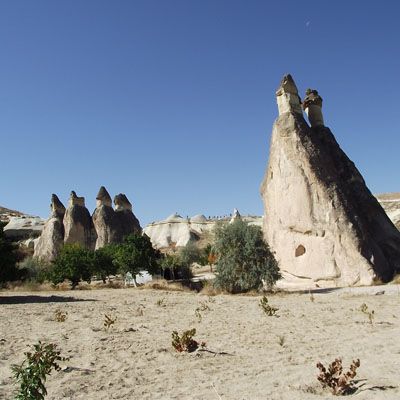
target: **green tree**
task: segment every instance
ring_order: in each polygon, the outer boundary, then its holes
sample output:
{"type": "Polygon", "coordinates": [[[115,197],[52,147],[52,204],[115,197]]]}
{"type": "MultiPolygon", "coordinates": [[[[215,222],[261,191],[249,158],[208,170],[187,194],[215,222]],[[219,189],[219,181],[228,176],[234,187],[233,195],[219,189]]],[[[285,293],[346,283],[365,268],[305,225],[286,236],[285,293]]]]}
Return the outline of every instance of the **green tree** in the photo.
{"type": "Polygon", "coordinates": [[[145,270],[152,274],[159,272],[159,266],[158,261],[160,257],[160,254],[158,250],[154,249],[148,236],[135,233],[127,236],[122,244],[118,245],[115,252],[114,261],[118,267],[119,272],[123,273],[130,272],[134,276],[142,270],[145,270]]]}
{"type": "Polygon", "coordinates": [[[165,279],[169,279],[173,280],[180,279],[186,280],[191,279],[193,275],[190,266],[182,261],[179,254],[165,254],[160,261],[160,265],[162,270],[162,274],[165,279]]]}
{"type": "Polygon", "coordinates": [[[17,257],[16,259],[15,249],[14,245],[5,237],[3,227],[4,229],[4,224],[0,223],[0,284],[10,281],[16,280],[20,278],[19,270],[17,269],[16,265],[17,257]]]}
{"type": "Polygon", "coordinates": [[[102,279],[105,284],[107,279],[111,275],[116,275],[118,271],[118,264],[116,260],[117,255],[119,248],[119,246],[115,244],[108,244],[103,247],[98,249],[94,252],[93,265],[93,273],[102,279]]]}
{"type": "Polygon", "coordinates": [[[53,262],[53,267],[50,278],[54,284],[62,283],[65,280],[69,280],[73,290],[81,280],[90,283],[94,267],[94,252],[86,249],[77,244],[65,244],[56,259],[53,262]]]}
{"type": "Polygon", "coordinates": [[[232,293],[245,292],[254,289],[260,289],[263,285],[263,281],[270,287],[281,277],[276,259],[263,239],[261,228],[257,226],[252,226],[241,220],[237,220],[232,223],[220,225],[216,227],[214,249],[217,256],[216,273],[217,271],[216,285],[232,293]]]}
{"type": "Polygon", "coordinates": [[[197,247],[195,243],[191,241],[189,241],[186,245],[179,250],[179,258],[181,263],[186,265],[190,267],[194,262],[198,262],[201,261],[202,257],[201,250],[197,247]]]}

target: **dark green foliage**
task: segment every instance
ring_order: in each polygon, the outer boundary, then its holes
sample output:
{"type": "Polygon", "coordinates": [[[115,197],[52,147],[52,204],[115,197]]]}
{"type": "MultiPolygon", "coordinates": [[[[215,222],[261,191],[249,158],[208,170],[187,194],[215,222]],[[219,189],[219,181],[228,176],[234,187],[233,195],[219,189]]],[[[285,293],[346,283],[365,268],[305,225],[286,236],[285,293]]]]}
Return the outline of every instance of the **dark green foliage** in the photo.
{"type": "Polygon", "coordinates": [[[215,233],[215,242],[214,247],[217,257],[217,263],[216,270],[217,272],[216,285],[223,289],[233,293],[244,292],[254,289],[260,289],[263,285],[263,280],[270,287],[281,277],[279,271],[278,264],[265,241],[264,243],[261,227],[249,225],[245,222],[241,220],[237,220],[230,224],[225,224],[217,226],[215,233]]]}
{"type": "Polygon", "coordinates": [[[159,273],[159,267],[158,262],[161,256],[159,252],[153,248],[150,240],[147,235],[135,234],[131,234],[126,237],[123,244],[117,246],[114,256],[114,262],[121,273],[131,272],[134,277],[137,274],[142,270],[146,270],[151,274],[159,273]]]}
{"type": "Polygon", "coordinates": [[[40,342],[33,346],[33,352],[24,352],[25,358],[21,365],[13,365],[12,369],[15,381],[19,386],[18,392],[16,394],[15,400],[43,400],[47,394],[45,386],[46,379],[53,369],[59,372],[60,368],[57,362],[66,360],[66,358],[60,356],[60,351],[58,351],[55,344],[45,344],[40,342]]]}
{"type": "Polygon", "coordinates": [[[53,269],[50,277],[52,282],[55,284],[61,283],[65,280],[69,280],[73,289],[77,286],[80,281],[85,281],[90,283],[94,266],[94,252],[86,249],[77,244],[66,244],[61,250],[59,254],[53,263],[53,269]]]}
{"type": "Polygon", "coordinates": [[[18,268],[23,276],[25,280],[37,282],[42,283],[48,278],[51,269],[51,265],[32,257],[27,257],[18,264],[18,268]]]}
{"type": "Polygon", "coordinates": [[[21,275],[19,270],[17,269],[16,264],[17,259],[14,245],[6,238],[5,238],[3,229],[5,224],[0,223],[0,285],[6,282],[20,279],[21,275]]]}
{"type": "Polygon", "coordinates": [[[201,260],[202,256],[201,250],[197,247],[195,243],[194,243],[190,241],[186,244],[186,246],[181,248],[179,251],[179,258],[181,263],[187,266],[191,266],[194,262],[198,262],[201,260]]]}
{"type": "Polygon", "coordinates": [[[94,252],[93,267],[93,273],[103,280],[104,283],[106,283],[106,279],[111,275],[116,275],[118,271],[118,264],[116,261],[117,253],[120,246],[113,244],[109,244],[97,250],[94,252]]]}
{"type": "Polygon", "coordinates": [[[179,279],[183,280],[187,280],[191,279],[193,275],[191,270],[190,265],[183,263],[181,259],[179,254],[167,254],[160,260],[160,264],[162,271],[163,277],[166,279],[176,280],[179,279]]]}

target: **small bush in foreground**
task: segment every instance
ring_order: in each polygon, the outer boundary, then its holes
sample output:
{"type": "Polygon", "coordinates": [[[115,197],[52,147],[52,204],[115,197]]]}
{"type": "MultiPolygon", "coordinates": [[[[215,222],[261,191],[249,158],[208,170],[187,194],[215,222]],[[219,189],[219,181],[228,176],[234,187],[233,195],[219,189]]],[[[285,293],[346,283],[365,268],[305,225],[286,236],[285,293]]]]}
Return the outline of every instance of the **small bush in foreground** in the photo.
{"type": "Polygon", "coordinates": [[[263,296],[260,301],[259,304],[265,314],[269,316],[274,316],[279,309],[275,307],[270,306],[268,302],[268,298],[265,296],[263,296]]]}
{"type": "Polygon", "coordinates": [[[205,344],[203,341],[201,344],[192,338],[196,335],[196,329],[194,328],[183,332],[180,337],[177,331],[172,331],[172,345],[176,351],[181,352],[192,352],[198,349],[199,345],[204,348],[205,344]]]}
{"type": "Polygon", "coordinates": [[[62,310],[58,309],[57,309],[54,314],[55,320],[58,322],[65,322],[67,318],[68,314],[67,312],[63,312],[62,310]]]}
{"type": "Polygon", "coordinates": [[[364,303],[363,303],[360,308],[360,311],[364,314],[368,316],[369,321],[371,325],[373,324],[373,320],[375,315],[375,311],[373,310],[369,310],[367,305],[364,303]]]}
{"type": "Polygon", "coordinates": [[[333,361],[328,367],[328,369],[325,368],[322,363],[318,362],[317,367],[320,371],[320,373],[317,378],[320,382],[324,388],[329,387],[334,395],[344,395],[352,393],[355,389],[353,379],[356,375],[356,371],[360,364],[360,360],[358,359],[353,361],[348,372],[343,373],[342,360],[339,358],[333,361]]]}
{"type": "Polygon", "coordinates": [[[13,365],[12,368],[14,378],[16,382],[20,386],[15,398],[15,400],[43,400],[47,394],[45,386],[46,377],[50,374],[53,369],[59,372],[60,368],[57,362],[66,360],[68,359],[60,356],[60,352],[55,344],[45,344],[40,342],[33,346],[33,352],[29,352],[23,353],[26,357],[21,365],[13,365]]]}
{"type": "Polygon", "coordinates": [[[219,287],[233,293],[244,292],[261,289],[265,283],[270,288],[281,277],[276,259],[264,241],[262,232],[260,227],[249,225],[245,222],[241,220],[237,220],[232,223],[217,226],[215,233],[215,241],[214,248],[217,258],[216,270],[217,275],[215,283],[219,287]]]}
{"type": "Polygon", "coordinates": [[[109,315],[105,314],[104,324],[103,322],[103,324],[107,331],[111,326],[113,326],[114,325],[117,319],[116,317],[113,317],[109,315]]]}

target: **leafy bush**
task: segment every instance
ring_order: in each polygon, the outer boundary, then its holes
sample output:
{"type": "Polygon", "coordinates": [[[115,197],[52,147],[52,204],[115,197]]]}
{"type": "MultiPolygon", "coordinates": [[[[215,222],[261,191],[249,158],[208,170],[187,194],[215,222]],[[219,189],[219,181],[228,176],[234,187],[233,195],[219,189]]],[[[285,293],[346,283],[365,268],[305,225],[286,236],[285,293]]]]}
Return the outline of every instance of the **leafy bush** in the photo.
{"type": "Polygon", "coordinates": [[[179,255],[180,254],[167,254],[162,257],[160,264],[162,270],[162,274],[165,279],[169,279],[174,280],[178,279],[187,280],[191,279],[193,275],[191,270],[190,265],[183,263],[179,255]]]}
{"type": "Polygon", "coordinates": [[[278,264],[268,245],[264,242],[262,232],[260,227],[250,225],[239,219],[232,223],[219,225],[216,227],[214,248],[217,256],[216,273],[217,271],[216,285],[232,293],[245,292],[254,289],[260,289],[265,282],[270,288],[281,276],[279,272],[278,264]]]}
{"type": "Polygon", "coordinates": [[[73,290],[81,280],[90,283],[93,271],[94,256],[93,252],[84,248],[77,244],[65,244],[56,259],[53,262],[53,268],[51,272],[51,281],[55,284],[61,283],[65,280],[69,280],[73,290]]]}
{"type": "Polygon", "coordinates": [[[43,400],[47,394],[47,391],[44,384],[47,376],[51,373],[52,369],[59,371],[60,369],[58,362],[67,360],[67,358],[61,357],[60,354],[55,344],[45,344],[40,342],[33,346],[33,352],[29,352],[23,353],[26,357],[21,365],[13,365],[12,369],[15,381],[20,386],[16,395],[15,400],[43,400]]]}
{"type": "MultiPolygon", "coordinates": [[[[196,333],[196,329],[194,328],[183,332],[180,337],[177,331],[172,331],[172,345],[176,351],[181,352],[192,352],[198,349],[200,343],[193,339],[196,333]]],[[[206,343],[201,343],[201,346],[204,347],[206,343]]]]}
{"type": "Polygon", "coordinates": [[[20,279],[20,271],[16,267],[16,262],[17,260],[15,252],[15,248],[13,244],[4,236],[4,224],[0,223],[0,284],[10,281],[16,280],[20,279]]]}
{"type": "Polygon", "coordinates": [[[116,260],[119,246],[114,244],[108,244],[103,247],[98,249],[94,252],[93,259],[93,273],[103,280],[103,283],[106,283],[106,279],[111,275],[116,275],[118,271],[118,263],[116,260]]]}
{"type": "Polygon", "coordinates": [[[34,282],[43,283],[47,279],[48,279],[51,268],[51,265],[32,257],[27,257],[18,264],[18,268],[25,280],[33,281],[34,282]]]}
{"type": "Polygon", "coordinates": [[[134,277],[137,274],[142,270],[146,270],[151,274],[159,273],[159,265],[158,263],[160,256],[159,250],[154,249],[148,236],[135,233],[127,236],[124,241],[124,243],[116,246],[114,256],[114,263],[118,268],[119,272],[124,273],[131,272],[134,277]]]}
{"type": "Polygon", "coordinates": [[[191,241],[189,241],[186,245],[186,246],[181,248],[179,251],[179,258],[181,263],[186,266],[190,267],[193,263],[198,262],[202,259],[202,254],[201,250],[197,247],[195,243],[191,241]]]}
{"type": "Polygon", "coordinates": [[[343,373],[342,360],[339,358],[333,361],[328,367],[328,369],[325,368],[323,364],[319,362],[316,367],[321,371],[317,378],[320,382],[324,388],[329,387],[334,395],[344,395],[352,393],[355,389],[353,379],[356,375],[356,371],[360,364],[360,360],[358,359],[353,361],[348,372],[343,373]]]}
{"type": "Polygon", "coordinates": [[[265,296],[263,296],[260,301],[259,304],[263,311],[267,316],[275,316],[277,311],[279,310],[278,308],[270,306],[268,302],[268,298],[265,296]]]}

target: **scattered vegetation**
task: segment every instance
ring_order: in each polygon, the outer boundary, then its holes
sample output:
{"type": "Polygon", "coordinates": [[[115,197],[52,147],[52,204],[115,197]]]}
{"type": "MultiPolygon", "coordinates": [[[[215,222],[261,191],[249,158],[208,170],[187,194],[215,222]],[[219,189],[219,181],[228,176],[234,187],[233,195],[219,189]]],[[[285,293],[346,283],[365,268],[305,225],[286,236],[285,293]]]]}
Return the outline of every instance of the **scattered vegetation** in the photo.
{"type": "Polygon", "coordinates": [[[265,284],[270,288],[281,276],[279,272],[278,264],[268,246],[264,241],[261,227],[249,225],[245,222],[241,220],[237,220],[232,223],[228,224],[217,225],[215,232],[215,242],[214,247],[217,258],[216,270],[217,274],[215,285],[232,293],[244,292],[261,289],[265,284]]]}
{"type": "Polygon", "coordinates": [[[199,305],[195,310],[195,315],[197,318],[199,323],[202,319],[202,315],[201,313],[205,311],[209,311],[211,310],[209,306],[206,301],[201,301],[199,305]]]}
{"type": "Polygon", "coordinates": [[[180,337],[177,331],[172,331],[172,345],[176,351],[181,352],[192,352],[196,350],[200,347],[205,347],[205,343],[203,341],[201,344],[192,338],[196,335],[196,329],[195,328],[188,330],[184,331],[180,337]]]}
{"type": "Polygon", "coordinates": [[[356,375],[356,371],[360,364],[360,359],[353,360],[349,370],[345,374],[343,371],[342,361],[340,358],[336,358],[328,367],[328,369],[325,368],[323,364],[319,362],[317,366],[320,372],[317,378],[324,388],[328,386],[334,395],[344,395],[353,393],[356,389],[355,388],[353,379],[356,375]]]}
{"type": "Polygon", "coordinates": [[[277,312],[279,309],[275,307],[272,307],[268,302],[268,298],[264,295],[260,300],[259,305],[263,311],[267,316],[275,316],[277,312]]]}
{"type": "Polygon", "coordinates": [[[373,322],[375,315],[375,311],[373,310],[369,310],[367,305],[364,303],[363,303],[360,308],[360,311],[364,314],[368,316],[369,321],[372,326],[373,322]]]}
{"type": "Polygon", "coordinates": [[[4,236],[4,224],[0,223],[0,285],[1,285],[9,281],[20,279],[20,274],[16,266],[17,257],[16,257],[14,245],[4,236]]]}
{"type": "Polygon", "coordinates": [[[158,299],[156,303],[157,306],[162,307],[166,307],[165,300],[165,298],[160,298],[162,299],[158,299]]]}
{"type": "Polygon", "coordinates": [[[278,338],[278,343],[282,348],[284,345],[286,340],[284,335],[279,335],[278,338]]]}
{"type": "Polygon", "coordinates": [[[65,322],[67,318],[68,314],[67,312],[63,312],[62,310],[58,309],[57,309],[54,314],[56,322],[65,322]]]}
{"type": "Polygon", "coordinates": [[[33,352],[28,352],[24,353],[26,359],[19,365],[13,365],[12,369],[14,380],[19,387],[14,400],[43,400],[47,394],[45,386],[46,379],[53,369],[59,372],[60,368],[58,362],[67,360],[67,358],[61,356],[60,352],[55,344],[46,344],[39,341],[36,345],[33,346],[33,352]]]}
{"type": "Polygon", "coordinates": [[[187,280],[191,279],[193,275],[191,269],[190,264],[184,263],[181,258],[180,253],[176,254],[167,254],[161,259],[160,263],[162,274],[165,279],[176,280],[187,280]]]}
{"type": "Polygon", "coordinates": [[[116,317],[113,317],[110,315],[105,314],[104,324],[103,322],[103,324],[107,331],[111,326],[113,326],[114,325],[117,319],[116,317]]]}

